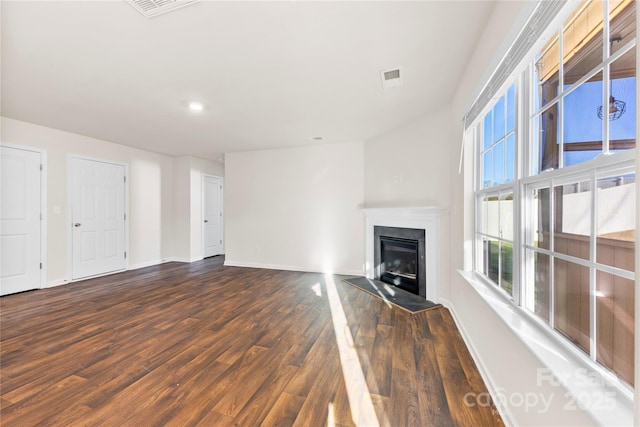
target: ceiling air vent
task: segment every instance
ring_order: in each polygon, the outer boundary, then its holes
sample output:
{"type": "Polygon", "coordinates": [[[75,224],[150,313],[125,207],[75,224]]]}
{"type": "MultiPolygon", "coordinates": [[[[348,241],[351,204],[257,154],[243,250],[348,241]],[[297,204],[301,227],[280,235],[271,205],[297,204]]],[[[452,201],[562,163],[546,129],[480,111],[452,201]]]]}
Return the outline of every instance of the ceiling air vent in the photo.
{"type": "Polygon", "coordinates": [[[151,18],[164,13],[195,3],[200,0],[125,0],[127,2],[146,17],[151,18]]]}
{"type": "Polygon", "coordinates": [[[389,70],[384,70],[380,72],[382,83],[383,89],[393,88],[402,86],[401,73],[401,68],[397,67],[389,70]]]}

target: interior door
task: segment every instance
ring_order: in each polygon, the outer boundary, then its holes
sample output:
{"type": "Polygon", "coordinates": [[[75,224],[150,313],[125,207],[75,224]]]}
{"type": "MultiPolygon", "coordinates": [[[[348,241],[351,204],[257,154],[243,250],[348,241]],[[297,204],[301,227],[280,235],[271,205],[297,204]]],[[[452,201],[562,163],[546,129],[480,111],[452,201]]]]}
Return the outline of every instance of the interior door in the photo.
{"type": "Polygon", "coordinates": [[[125,166],[106,162],[76,158],[72,158],[72,185],[71,205],[72,217],[72,278],[77,279],[126,269],[125,267],[125,166]]]}
{"type": "Polygon", "coordinates": [[[204,175],[203,178],[203,242],[203,256],[208,257],[222,254],[222,178],[204,175]]]}
{"type": "Polygon", "coordinates": [[[41,278],[41,154],[37,152],[8,147],[0,147],[1,168],[0,227],[0,295],[4,295],[42,287],[41,278]]]}

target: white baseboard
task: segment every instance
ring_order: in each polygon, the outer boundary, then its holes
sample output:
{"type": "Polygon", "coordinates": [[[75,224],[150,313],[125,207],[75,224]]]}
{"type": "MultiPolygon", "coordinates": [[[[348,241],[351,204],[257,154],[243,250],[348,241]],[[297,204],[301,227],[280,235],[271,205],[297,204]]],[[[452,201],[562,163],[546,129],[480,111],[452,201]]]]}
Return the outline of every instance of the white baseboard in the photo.
{"type": "Polygon", "coordinates": [[[203,260],[203,258],[201,257],[188,258],[180,257],[174,257],[172,258],[168,258],[166,262],[178,262],[191,263],[197,261],[203,260]]]}
{"type": "MultiPolygon", "coordinates": [[[[266,269],[304,272],[328,274],[333,274],[351,276],[364,276],[364,272],[357,270],[348,270],[324,271],[317,269],[307,267],[286,265],[274,264],[253,263],[247,262],[225,260],[224,265],[229,266],[266,269]]],[[[202,257],[191,258],[173,257],[169,257],[163,259],[145,262],[127,266],[126,271],[134,270],[170,262],[175,262],[190,263],[203,260],[202,257]]],[[[57,280],[47,281],[46,288],[64,285],[73,281],[66,279],[55,279],[57,280]]],[[[104,275],[114,274],[108,273],[104,275]]]]}
{"type": "MultiPolygon", "coordinates": [[[[120,273],[124,271],[129,271],[157,265],[170,262],[182,262],[189,263],[202,260],[202,257],[189,259],[185,258],[173,257],[169,257],[167,258],[150,261],[127,266],[125,270],[107,273],[87,278],[79,279],[77,281],[84,280],[92,278],[100,277],[112,274],[120,273]]],[[[68,279],[62,278],[58,278],[60,279],[49,280],[42,289],[49,288],[63,285],[74,282],[68,279]]]]}
{"type": "Polygon", "coordinates": [[[45,288],[50,288],[59,286],[64,285],[70,283],[67,279],[59,278],[61,279],[56,279],[48,281],[45,286],[45,288]]]}
{"type": "Polygon", "coordinates": [[[350,270],[322,271],[322,269],[316,269],[307,267],[286,265],[274,264],[255,263],[229,260],[225,260],[224,266],[244,267],[249,268],[257,268],[275,270],[296,271],[303,272],[344,275],[355,276],[364,276],[364,271],[350,270]]]}
{"type": "Polygon", "coordinates": [[[161,260],[147,261],[149,262],[139,263],[134,265],[130,265],[127,267],[127,271],[131,270],[135,270],[138,269],[152,266],[157,265],[168,262],[168,260],[166,259],[159,259],[161,260]]]}
{"type": "Polygon", "coordinates": [[[461,322],[452,303],[449,300],[441,298],[440,301],[450,312],[459,331],[471,355],[486,386],[489,393],[494,401],[496,408],[506,427],[512,427],[516,426],[511,413],[508,409],[501,405],[499,399],[495,399],[498,394],[498,390],[479,353],[473,344],[473,341],[461,322]]]}

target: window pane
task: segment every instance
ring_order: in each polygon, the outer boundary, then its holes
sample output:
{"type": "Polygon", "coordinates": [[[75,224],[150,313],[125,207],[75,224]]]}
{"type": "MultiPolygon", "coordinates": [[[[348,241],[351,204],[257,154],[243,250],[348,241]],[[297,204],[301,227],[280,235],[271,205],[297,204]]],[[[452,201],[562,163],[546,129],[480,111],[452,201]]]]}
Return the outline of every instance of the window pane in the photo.
{"type": "Polygon", "coordinates": [[[507,122],[506,127],[506,132],[508,133],[514,130],[515,126],[515,116],[516,112],[515,99],[515,85],[513,85],[507,90],[506,101],[506,118],[507,122]]]}
{"type": "Polygon", "coordinates": [[[492,121],[492,117],[493,111],[489,111],[486,115],[484,119],[483,130],[484,134],[483,135],[483,150],[485,150],[491,145],[493,141],[492,136],[492,128],[493,126],[492,121]]]}
{"type": "Polygon", "coordinates": [[[589,268],[556,258],[554,258],[554,327],[585,352],[589,351],[590,318],[589,309],[589,268]]]}
{"type": "Polygon", "coordinates": [[[557,169],[559,152],[558,145],[558,121],[558,116],[557,112],[558,108],[557,103],[543,113],[537,123],[539,127],[537,130],[538,131],[539,139],[538,145],[540,158],[539,163],[541,172],[550,169],[557,169]]]}
{"type": "Polygon", "coordinates": [[[493,109],[493,142],[496,142],[505,136],[505,115],[504,106],[505,100],[502,96],[497,102],[493,109]]]}
{"type": "Polygon", "coordinates": [[[498,185],[504,183],[504,139],[494,146],[492,150],[493,152],[493,184],[498,185]]]}
{"type": "Polygon", "coordinates": [[[492,157],[493,153],[491,149],[490,151],[485,152],[483,156],[483,163],[482,167],[483,175],[483,188],[487,188],[493,186],[492,171],[492,157]]]}
{"type": "Polygon", "coordinates": [[[597,1],[585,0],[568,19],[564,25],[563,41],[564,59],[564,85],[573,84],[602,62],[603,54],[603,38],[601,29],[603,20],[603,2],[597,1]]]}
{"type": "Polygon", "coordinates": [[[634,281],[600,271],[597,271],[596,330],[596,348],[597,361],[609,368],[630,384],[634,384],[633,376],[634,370],[634,295],[634,281]]]}
{"type": "Polygon", "coordinates": [[[484,264],[483,273],[493,281],[497,284],[499,279],[498,280],[499,270],[499,244],[497,240],[493,240],[483,239],[483,258],[484,264]]]}
{"type": "Polygon", "coordinates": [[[541,116],[535,116],[532,121],[532,127],[539,135],[532,137],[530,154],[532,159],[533,159],[530,171],[526,170],[528,175],[538,175],[541,171],[540,166],[540,162],[542,155],[540,140],[541,124],[541,116]]]}
{"type": "Polygon", "coordinates": [[[515,178],[515,172],[514,168],[515,160],[515,134],[512,133],[507,137],[506,142],[506,155],[505,168],[506,166],[505,175],[505,182],[513,182],[515,178]]]}
{"type": "Polygon", "coordinates": [[[631,40],[636,37],[636,15],[635,13],[636,1],[610,0],[609,5],[610,33],[610,40],[620,39],[620,42],[614,42],[610,49],[612,54],[618,50],[631,40]]]}
{"type": "Polygon", "coordinates": [[[636,79],[635,75],[636,71],[636,49],[632,49],[611,64],[610,72],[612,77],[611,86],[609,105],[610,129],[609,127],[610,150],[622,150],[634,148],[636,145],[636,122],[637,118],[636,99],[636,79]]]}
{"type": "Polygon", "coordinates": [[[506,291],[509,295],[513,296],[513,244],[506,242],[501,242],[500,254],[501,256],[501,262],[500,266],[501,270],[501,285],[502,289],[506,291]]]}
{"type": "Polygon", "coordinates": [[[556,33],[550,40],[552,41],[546,45],[536,57],[535,66],[535,78],[538,88],[534,96],[534,112],[539,111],[553,99],[557,96],[559,61],[559,49],[558,34],[556,33]]]}
{"type": "Polygon", "coordinates": [[[528,218],[530,222],[529,229],[531,230],[530,234],[526,236],[526,242],[530,245],[546,249],[550,249],[550,200],[549,196],[550,192],[549,188],[531,190],[530,210],[528,218]]]}
{"type": "Polygon", "coordinates": [[[476,227],[479,229],[475,230],[479,233],[484,233],[487,228],[487,198],[481,195],[477,200],[477,204],[478,214],[476,218],[476,227]]]}
{"type": "Polygon", "coordinates": [[[550,260],[548,255],[534,251],[528,250],[527,252],[533,256],[533,275],[534,297],[534,305],[533,309],[535,314],[548,322],[550,319],[550,260]]]}
{"type": "Polygon", "coordinates": [[[603,264],[616,267],[630,271],[635,271],[634,264],[635,250],[636,188],[635,175],[626,175],[597,180],[598,191],[597,204],[597,241],[597,262],[603,264]]]}
{"type": "Polygon", "coordinates": [[[488,206],[487,196],[482,196],[479,201],[480,206],[479,207],[481,216],[478,222],[479,231],[486,233],[487,229],[488,206]]]}
{"type": "Polygon", "coordinates": [[[578,87],[566,96],[564,100],[564,124],[563,128],[564,150],[564,167],[590,160],[602,152],[602,146],[603,124],[602,120],[598,115],[598,107],[602,106],[602,73],[598,73],[594,78],[578,87]]]}
{"type": "Polygon", "coordinates": [[[554,234],[554,251],[584,259],[590,259],[591,211],[591,187],[588,181],[554,187],[555,201],[554,221],[555,225],[554,234]]]}
{"type": "Polygon", "coordinates": [[[497,195],[487,196],[487,214],[486,225],[487,223],[486,233],[493,236],[499,237],[500,231],[499,215],[500,209],[500,205],[499,200],[497,195]]]}
{"type": "Polygon", "coordinates": [[[539,194],[539,190],[536,189],[526,188],[527,206],[525,209],[526,216],[528,223],[525,228],[527,232],[525,236],[525,243],[537,247],[540,233],[539,216],[540,205],[539,194]]]}
{"type": "Polygon", "coordinates": [[[499,237],[506,240],[513,241],[513,193],[504,193],[500,195],[500,235],[499,237]]]}

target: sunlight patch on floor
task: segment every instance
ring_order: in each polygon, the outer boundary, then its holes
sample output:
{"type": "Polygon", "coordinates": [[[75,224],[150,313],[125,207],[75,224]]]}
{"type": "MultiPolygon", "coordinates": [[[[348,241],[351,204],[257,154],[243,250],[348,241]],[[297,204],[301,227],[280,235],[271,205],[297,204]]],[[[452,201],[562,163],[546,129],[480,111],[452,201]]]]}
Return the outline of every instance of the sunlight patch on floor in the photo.
{"type": "Polygon", "coordinates": [[[328,406],[327,427],[335,427],[336,425],[335,416],[335,412],[333,402],[329,402],[328,406]]]}
{"type": "Polygon", "coordinates": [[[321,284],[319,283],[317,283],[311,286],[311,290],[319,297],[322,297],[322,293],[321,284]]]}
{"type": "Polygon", "coordinates": [[[388,307],[392,307],[392,304],[384,294],[385,293],[381,292],[377,285],[376,286],[375,282],[369,279],[367,279],[370,284],[376,291],[379,295],[383,301],[388,307]]]}
{"type": "Polygon", "coordinates": [[[354,345],[354,341],[347,323],[346,317],[332,275],[325,275],[326,290],[331,312],[338,349],[352,417],[355,424],[359,426],[379,426],[380,424],[376,414],[361,365],[354,345]]]}

